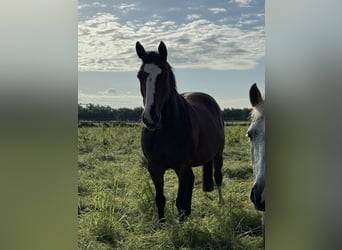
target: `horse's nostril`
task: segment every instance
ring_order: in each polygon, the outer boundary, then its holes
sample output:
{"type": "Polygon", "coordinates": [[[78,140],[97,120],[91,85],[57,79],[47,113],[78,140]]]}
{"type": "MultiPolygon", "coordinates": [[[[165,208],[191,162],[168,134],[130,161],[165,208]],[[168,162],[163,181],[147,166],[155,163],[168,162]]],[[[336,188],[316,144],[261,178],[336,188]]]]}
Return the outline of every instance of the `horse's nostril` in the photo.
{"type": "Polygon", "coordinates": [[[251,191],[251,193],[250,198],[257,210],[264,211],[265,209],[265,200],[262,199],[261,192],[258,190],[256,185],[254,185],[251,191]]]}
{"type": "Polygon", "coordinates": [[[161,124],[160,123],[160,119],[159,121],[160,117],[157,121],[153,120],[152,122],[147,119],[144,117],[143,116],[142,121],[143,123],[147,129],[153,131],[159,128],[160,128],[161,124]]]}
{"type": "Polygon", "coordinates": [[[160,127],[161,123],[161,115],[159,115],[153,110],[155,109],[152,109],[147,113],[144,112],[142,116],[142,122],[144,123],[145,127],[151,130],[153,130],[160,127]]]}
{"type": "Polygon", "coordinates": [[[151,127],[154,125],[148,121],[144,116],[142,119],[142,121],[147,127],[151,127]]]}
{"type": "Polygon", "coordinates": [[[154,119],[154,122],[155,120],[157,125],[160,121],[160,117],[156,115],[154,119]]]}
{"type": "Polygon", "coordinates": [[[150,117],[153,122],[154,123],[158,123],[160,119],[160,117],[158,115],[155,111],[156,110],[152,108],[150,111],[150,117]]]}

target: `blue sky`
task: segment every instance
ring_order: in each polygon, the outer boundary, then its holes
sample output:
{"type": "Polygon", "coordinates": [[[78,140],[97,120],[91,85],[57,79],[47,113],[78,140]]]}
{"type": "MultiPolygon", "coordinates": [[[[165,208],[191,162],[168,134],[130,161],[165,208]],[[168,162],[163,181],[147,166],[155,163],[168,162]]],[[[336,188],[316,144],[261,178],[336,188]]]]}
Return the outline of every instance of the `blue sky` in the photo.
{"type": "Polygon", "coordinates": [[[264,67],[265,42],[264,19],[264,1],[256,0],[200,1],[107,1],[96,1],[78,0],[78,16],[79,20],[78,35],[79,39],[78,45],[79,84],[78,99],[79,103],[91,103],[111,106],[115,108],[124,107],[132,108],[142,106],[142,98],[139,91],[139,83],[136,77],[141,61],[136,55],[135,48],[136,41],[140,41],[146,50],[156,50],[161,40],[165,43],[168,49],[168,61],[175,71],[178,92],[199,91],[211,94],[218,102],[221,108],[236,108],[249,107],[248,92],[250,86],[256,82],[263,93],[265,88],[264,67]]]}

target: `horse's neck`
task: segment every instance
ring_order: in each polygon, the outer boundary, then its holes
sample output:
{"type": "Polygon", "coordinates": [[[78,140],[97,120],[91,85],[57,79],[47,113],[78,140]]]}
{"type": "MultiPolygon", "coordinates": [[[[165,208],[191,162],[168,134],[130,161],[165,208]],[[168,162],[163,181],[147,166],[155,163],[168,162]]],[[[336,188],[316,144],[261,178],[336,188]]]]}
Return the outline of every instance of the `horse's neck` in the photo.
{"type": "Polygon", "coordinates": [[[183,96],[179,95],[177,91],[176,90],[172,90],[172,92],[164,107],[162,117],[163,115],[163,121],[165,122],[164,127],[166,127],[170,129],[174,128],[178,128],[182,126],[184,122],[185,108],[186,110],[185,104],[186,106],[185,101],[183,96]]]}

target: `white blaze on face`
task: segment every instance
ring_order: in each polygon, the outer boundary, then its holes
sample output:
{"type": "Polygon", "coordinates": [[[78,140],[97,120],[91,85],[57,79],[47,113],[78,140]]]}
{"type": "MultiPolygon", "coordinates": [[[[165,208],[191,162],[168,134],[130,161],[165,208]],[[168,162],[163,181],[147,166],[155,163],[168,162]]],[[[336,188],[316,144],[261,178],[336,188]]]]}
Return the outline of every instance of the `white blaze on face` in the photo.
{"type": "Polygon", "coordinates": [[[156,84],[156,80],[158,76],[162,71],[157,65],[153,64],[145,64],[144,67],[144,72],[148,73],[148,75],[146,81],[146,91],[145,104],[144,113],[145,119],[147,119],[150,123],[154,122],[150,114],[150,110],[153,104],[154,100],[154,96],[156,84]]]}
{"type": "Polygon", "coordinates": [[[253,169],[253,173],[255,177],[255,182],[258,183],[265,183],[265,120],[263,116],[262,118],[255,120],[248,130],[252,133],[251,150],[253,169]]]}

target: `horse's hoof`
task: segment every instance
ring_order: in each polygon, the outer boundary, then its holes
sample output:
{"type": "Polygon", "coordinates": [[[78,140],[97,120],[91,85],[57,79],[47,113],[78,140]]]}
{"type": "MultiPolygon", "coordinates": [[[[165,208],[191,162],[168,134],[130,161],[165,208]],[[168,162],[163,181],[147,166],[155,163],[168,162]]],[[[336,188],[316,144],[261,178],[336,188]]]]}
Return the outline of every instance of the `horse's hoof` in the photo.
{"type": "Polygon", "coordinates": [[[179,213],[179,222],[182,223],[186,221],[190,215],[190,212],[188,212],[185,210],[180,210],[178,211],[179,213]]]}
{"type": "Polygon", "coordinates": [[[159,224],[163,225],[166,221],[166,219],[164,218],[160,218],[159,220],[159,224]]]}
{"type": "Polygon", "coordinates": [[[180,216],[179,219],[179,223],[181,224],[187,221],[189,217],[190,216],[180,216]]]}

